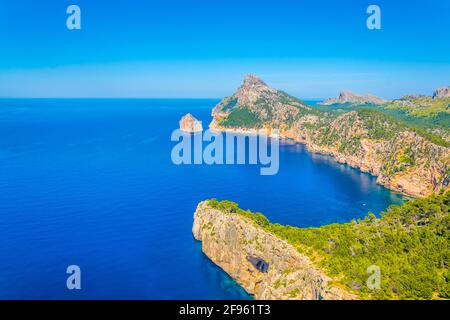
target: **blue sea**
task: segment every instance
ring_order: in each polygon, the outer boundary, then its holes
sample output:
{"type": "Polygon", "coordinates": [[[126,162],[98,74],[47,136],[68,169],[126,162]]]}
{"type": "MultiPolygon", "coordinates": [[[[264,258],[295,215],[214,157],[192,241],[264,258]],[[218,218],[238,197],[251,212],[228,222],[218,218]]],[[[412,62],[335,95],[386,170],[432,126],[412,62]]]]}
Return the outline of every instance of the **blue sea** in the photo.
{"type": "Polygon", "coordinates": [[[392,204],[402,202],[402,197],[376,184],[374,177],[334,161],[331,157],[308,153],[302,145],[286,143],[281,145],[279,174],[272,176],[261,176],[259,165],[174,165],[171,160],[171,149],[176,144],[169,139],[183,114],[190,112],[207,126],[211,119],[210,112],[218,100],[0,100],[0,299],[247,299],[251,297],[201,252],[201,244],[193,239],[191,231],[194,211],[198,202],[208,198],[228,199],[239,203],[240,207],[262,212],[273,222],[305,227],[345,221],[364,216],[369,211],[378,213],[392,204]],[[81,269],[81,290],[67,290],[66,285],[66,267],[77,264],[81,269]]]}

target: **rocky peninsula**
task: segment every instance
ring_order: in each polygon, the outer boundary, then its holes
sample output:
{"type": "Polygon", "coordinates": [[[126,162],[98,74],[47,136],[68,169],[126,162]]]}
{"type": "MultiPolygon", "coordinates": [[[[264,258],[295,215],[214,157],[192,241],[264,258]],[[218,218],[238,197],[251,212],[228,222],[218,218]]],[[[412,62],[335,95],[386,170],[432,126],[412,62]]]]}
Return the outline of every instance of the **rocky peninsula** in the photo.
{"type": "Polygon", "coordinates": [[[332,284],[332,279],[314,265],[308,257],[299,253],[294,247],[285,241],[261,228],[258,224],[242,215],[214,208],[209,201],[203,201],[198,206],[195,213],[192,231],[195,239],[202,241],[202,250],[215,264],[219,266],[232,277],[250,294],[254,295],[255,299],[297,299],[305,300],[334,299],[356,299],[357,296],[342,288],[332,284]]]}

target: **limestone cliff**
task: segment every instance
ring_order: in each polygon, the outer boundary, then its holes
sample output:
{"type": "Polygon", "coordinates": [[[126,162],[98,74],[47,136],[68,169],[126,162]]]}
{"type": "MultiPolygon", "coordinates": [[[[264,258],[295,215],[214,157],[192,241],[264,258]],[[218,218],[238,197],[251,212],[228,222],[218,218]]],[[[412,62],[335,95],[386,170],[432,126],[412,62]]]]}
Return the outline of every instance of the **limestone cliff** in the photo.
{"type": "Polygon", "coordinates": [[[376,176],[379,183],[389,188],[409,195],[423,197],[449,188],[450,178],[450,152],[449,143],[442,138],[421,132],[406,124],[385,115],[377,110],[361,109],[350,111],[343,114],[334,114],[309,107],[301,101],[282,92],[269,87],[262,81],[253,76],[247,76],[243,84],[235,94],[222,100],[212,111],[213,119],[209,127],[215,130],[246,132],[264,128],[269,134],[272,129],[278,129],[281,138],[288,138],[307,145],[309,151],[333,155],[337,161],[351,165],[376,176]]]}
{"type": "Polygon", "coordinates": [[[246,291],[257,299],[302,299],[306,300],[329,299],[356,299],[356,296],[342,288],[332,284],[332,279],[325,274],[312,263],[309,258],[301,254],[291,245],[269,232],[264,230],[253,221],[241,215],[216,209],[209,205],[208,200],[199,204],[194,215],[193,234],[196,239],[202,241],[202,250],[215,264],[219,266],[240,284],[246,291]]]}
{"type": "Polygon", "coordinates": [[[303,130],[306,143],[310,151],[333,155],[337,161],[358,168],[362,171],[377,176],[377,182],[393,190],[414,196],[426,196],[439,191],[448,189],[450,164],[450,148],[433,143],[426,138],[398,123],[386,121],[385,117],[376,112],[365,110],[349,112],[329,122],[326,127],[317,128],[314,132],[303,130]]]}

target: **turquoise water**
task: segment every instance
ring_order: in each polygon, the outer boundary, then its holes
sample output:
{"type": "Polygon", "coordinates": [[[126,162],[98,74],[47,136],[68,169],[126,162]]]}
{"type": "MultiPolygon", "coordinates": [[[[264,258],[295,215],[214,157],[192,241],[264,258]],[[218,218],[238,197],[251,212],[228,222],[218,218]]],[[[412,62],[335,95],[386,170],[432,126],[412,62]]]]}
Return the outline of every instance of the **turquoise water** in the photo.
{"type": "Polygon", "coordinates": [[[333,161],[330,157],[308,153],[301,145],[285,144],[281,146],[279,174],[272,176],[261,176],[257,165],[211,166],[204,165],[176,166],[171,163],[170,152],[175,143],[170,141],[171,131],[177,128],[180,117],[188,111],[208,125],[210,112],[217,100],[0,100],[0,299],[78,299],[244,299],[249,298],[239,286],[202,254],[200,244],[193,239],[191,230],[195,208],[199,201],[209,198],[228,199],[238,202],[241,207],[263,212],[271,221],[299,226],[317,226],[364,216],[367,211],[379,212],[392,203],[400,203],[402,197],[376,184],[374,177],[333,161]],[[80,265],[82,290],[66,290],[66,267],[73,264],[80,265]]]}

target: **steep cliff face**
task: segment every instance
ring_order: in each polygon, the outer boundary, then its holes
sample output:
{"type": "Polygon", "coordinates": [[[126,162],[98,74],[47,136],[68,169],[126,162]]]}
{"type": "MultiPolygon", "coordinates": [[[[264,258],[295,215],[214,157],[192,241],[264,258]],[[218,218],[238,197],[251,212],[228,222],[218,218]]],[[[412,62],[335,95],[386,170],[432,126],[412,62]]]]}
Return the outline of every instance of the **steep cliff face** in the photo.
{"type": "Polygon", "coordinates": [[[228,213],[211,207],[207,200],[199,204],[194,216],[193,233],[195,239],[202,241],[202,250],[213,262],[219,266],[239,283],[246,291],[257,299],[302,299],[306,300],[329,299],[356,299],[357,297],[342,288],[332,285],[332,280],[313,264],[309,258],[299,253],[294,247],[283,240],[259,227],[255,222],[235,213],[228,213]]]}
{"type": "Polygon", "coordinates": [[[411,127],[374,110],[360,109],[336,115],[309,107],[302,102],[282,92],[269,87],[264,82],[250,75],[234,95],[221,101],[213,110],[213,120],[209,126],[215,130],[246,132],[263,128],[269,133],[274,129],[278,129],[281,138],[289,138],[307,145],[309,151],[333,155],[339,162],[345,163],[377,176],[378,182],[391,189],[415,196],[426,196],[449,188],[450,176],[450,149],[446,141],[438,137],[420,133],[411,127]]]}
{"type": "Polygon", "coordinates": [[[305,142],[311,151],[333,155],[338,162],[345,163],[377,176],[377,182],[393,190],[416,196],[426,196],[447,189],[449,184],[450,156],[449,148],[435,144],[424,137],[398,123],[389,120],[378,112],[365,110],[359,110],[346,113],[331,121],[328,125],[316,126],[314,130],[304,130],[305,142]]]}
{"type": "Polygon", "coordinates": [[[233,95],[224,99],[213,109],[212,114],[214,118],[214,122],[219,126],[228,127],[235,127],[239,126],[244,127],[261,128],[270,123],[275,126],[283,126],[292,122],[292,121],[306,112],[313,112],[311,108],[299,100],[290,96],[282,91],[276,90],[270,87],[260,79],[252,75],[246,75],[244,82],[233,95]]]}

